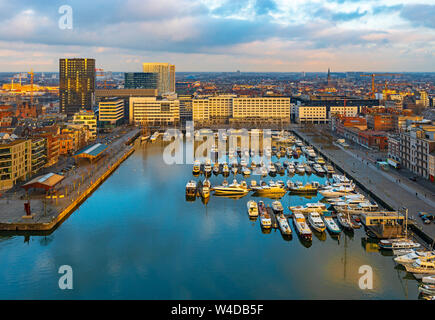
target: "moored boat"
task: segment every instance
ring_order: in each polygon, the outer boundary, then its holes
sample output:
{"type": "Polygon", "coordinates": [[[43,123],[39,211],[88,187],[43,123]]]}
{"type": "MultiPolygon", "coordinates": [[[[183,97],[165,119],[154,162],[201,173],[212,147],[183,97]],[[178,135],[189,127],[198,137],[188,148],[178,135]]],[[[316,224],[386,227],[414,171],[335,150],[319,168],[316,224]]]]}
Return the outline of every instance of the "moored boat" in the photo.
{"type": "Polygon", "coordinates": [[[312,240],[312,233],[309,227],[303,214],[298,213],[294,213],[296,214],[293,214],[293,221],[297,232],[303,239],[308,240],[312,240]]]}
{"type": "Polygon", "coordinates": [[[312,228],[318,232],[322,233],[323,232],[327,229],[326,228],[325,224],[321,218],[321,217],[318,212],[310,212],[308,215],[308,221],[312,228]]]}
{"type": "Polygon", "coordinates": [[[258,209],[260,217],[260,224],[262,228],[266,228],[267,229],[271,228],[272,223],[271,218],[267,210],[263,201],[259,201],[258,205],[258,209]]]}
{"type": "Polygon", "coordinates": [[[251,200],[247,202],[247,207],[249,216],[252,217],[257,217],[259,215],[258,206],[256,202],[252,200],[251,200]]]}
{"type": "Polygon", "coordinates": [[[192,180],[190,180],[186,185],[186,196],[189,197],[195,197],[197,193],[197,185],[196,181],[192,180]]]}
{"type": "Polygon", "coordinates": [[[323,218],[325,225],[329,232],[330,232],[333,234],[339,234],[341,233],[341,229],[340,228],[334,220],[330,212],[326,212],[323,214],[323,218]]]}
{"type": "Polygon", "coordinates": [[[279,227],[281,231],[284,235],[291,235],[292,233],[292,231],[288,223],[288,221],[284,214],[283,213],[275,215],[278,222],[279,227]]]}

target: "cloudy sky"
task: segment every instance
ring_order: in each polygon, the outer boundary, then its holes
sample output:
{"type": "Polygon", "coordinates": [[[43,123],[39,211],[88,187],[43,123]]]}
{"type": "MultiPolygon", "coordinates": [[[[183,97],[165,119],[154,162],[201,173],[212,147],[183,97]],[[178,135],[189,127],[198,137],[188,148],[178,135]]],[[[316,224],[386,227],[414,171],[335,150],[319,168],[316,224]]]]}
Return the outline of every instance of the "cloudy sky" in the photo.
{"type": "Polygon", "coordinates": [[[175,64],[178,71],[326,71],[329,66],[332,71],[435,71],[435,0],[60,0],[0,0],[0,71],[25,71],[32,68],[36,71],[58,71],[58,57],[87,57],[97,59],[97,66],[112,71],[141,71],[141,62],[170,62],[175,64]],[[73,26],[72,30],[59,28],[59,8],[63,5],[71,5],[73,16],[73,26]]]}

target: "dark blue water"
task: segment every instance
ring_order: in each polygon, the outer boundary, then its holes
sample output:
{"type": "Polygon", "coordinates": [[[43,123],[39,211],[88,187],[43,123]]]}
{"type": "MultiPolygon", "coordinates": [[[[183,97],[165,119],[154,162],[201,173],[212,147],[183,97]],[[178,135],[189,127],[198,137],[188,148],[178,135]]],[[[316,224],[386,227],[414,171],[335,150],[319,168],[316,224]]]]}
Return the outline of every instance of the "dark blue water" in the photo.
{"type": "MultiPolygon", "coordinates": [[[[417,282],[404,271],[395,266],[391,256],[386,256],[363,242],[364,230],[357,230],[354,235],[342,235],[339,240],[329,236],[314,236],[311,246],[301,242],[295,233],[290,241],[283,238],[278,230],[273,230],[268,234],[263,233],[258,221],[250,221],[246,211],[246,202],[250,199],[250,195],[238,200],[212,197],[206,206],[198,199],[194,202],[185,202],[185,183],[192,178],[191,165],[167,165],[163,163],[160,143],[139,148],[95,193],[56,230],[50,236],[0,236],[0,299],[61,299],[66,298],[95,299],[372,299],[417,299],[417,282]],[[373,290],[360,290],[358,268],[363,265],[370,265],[374,271],[373,290]],[[70,265],[73,270],[73,290],[60,290],[58,286],[60,265],[70,265]]],[[[287,206],[319,201],[320,197],[310,199],[286,195],[281,200],[287,214],[287,206]]],[[[317,180],[322,182],[326,179],[313,175],[304,177],[294,176],[294,180],[317,180]]],[[[212,185],[220,183],[222,177],[211,177],[212,185]]],[[[275,179],[288,180],[278,175],[275,179]]],[[[273,200],[263,199],[268,205],[273,200]]]]}

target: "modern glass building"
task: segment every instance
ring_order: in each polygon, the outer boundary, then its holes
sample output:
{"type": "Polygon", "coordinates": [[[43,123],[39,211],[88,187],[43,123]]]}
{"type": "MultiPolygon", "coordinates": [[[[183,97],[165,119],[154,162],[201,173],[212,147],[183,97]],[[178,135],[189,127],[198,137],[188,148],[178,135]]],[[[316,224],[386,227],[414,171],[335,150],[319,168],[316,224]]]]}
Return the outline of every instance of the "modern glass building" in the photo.
{"type": "Polygon", "coordinates": [[[129,73],[125,73],[125,83],[124,85],[125,89],[157,89],[159,77],[158,73],[146,72],[131,72],[129,73]]]}

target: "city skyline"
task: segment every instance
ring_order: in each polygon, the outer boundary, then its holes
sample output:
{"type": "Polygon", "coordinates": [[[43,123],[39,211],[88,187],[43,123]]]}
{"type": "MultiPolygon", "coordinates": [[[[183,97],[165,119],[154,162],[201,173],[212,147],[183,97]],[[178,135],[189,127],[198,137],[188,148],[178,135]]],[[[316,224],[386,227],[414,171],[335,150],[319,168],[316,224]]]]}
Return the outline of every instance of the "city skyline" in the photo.
{"type": "Polygon", "coordinates": [[[243,72],[320,72],[330,67],[333,72],[356,71],[417,72],[435,72],[434,35],[434,20],[435,6],[429,0],[395,0],[373,1],[366,0],[292,1],[276,0],[210,1],[206,0],[190,1],[105,1],[102,8],[100,1],[89,3],[84,1],[44,3],[40,1],[21,0],[13,4],[0,0],[0,15],[4,23],[4,29],[0,29],[0,69],[6,72],[23,71],[32,68],[36,71],[57,72],[58,59],[62,57],[86,57],[95,58],[99,67],[114,71],[141,71],[141,63],[147,61],[170,61],[177,66],[177,72],[223,71],[228,72],[239,70],[243,72]],[[72,7],[73,29],[59,29],[58,22],[61,15],[58,8],[66,4],[72,7]]]}

